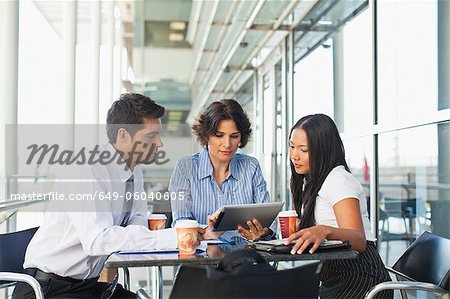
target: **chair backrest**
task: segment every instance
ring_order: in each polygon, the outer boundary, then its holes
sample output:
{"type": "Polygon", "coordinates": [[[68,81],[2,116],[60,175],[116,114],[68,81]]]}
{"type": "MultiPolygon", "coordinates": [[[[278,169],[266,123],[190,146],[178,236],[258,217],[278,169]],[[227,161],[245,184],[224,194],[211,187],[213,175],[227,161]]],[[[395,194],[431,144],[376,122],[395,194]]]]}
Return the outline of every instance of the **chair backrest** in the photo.
{"type": "Polygon", "coordinates": [[[412,198],[402,199],[391,198],[385,197],[384,200],[385,212],[387,212],[389,216],[394,217],[416,217],[417,213],[417,205],[424,205],[421,199],[412,198]]]}
{"type": "Polygon", "coordinates": [[[7,272],[24,273],[23,264],[25,256],[26,249],[28,245],[35,233],[38,229],[38,227],[33,228],[21,231],[10,233],[0,234],[0,272],[7,272]]]}
{"type": "Polygon", "coordinates": [[[319,293],[319,275],[320,271],[319,262],[315,262],[297,268],[285,270],[273,271],[265,273],[253,273],[233,275],[218,279],[209,278],[205,268],[186,266],[181,266],[169,298],[173,299],[182,298],[317,298],[319,293]]]}
{"type": "Polygon", "coordinates": [[[167,218],[166,224],[165,228],[171,228],[172,226],[173,219],[171,207],[170,200],[162,200],[160,201],[153,201],[152,206],[153,204],[153,213],[160,214],[165,214],[167,218]]]}
{"type": "Polygon", "coordinates": [[[406,275],[414,280],[421,282],[428,282],[439,286],[449,291],[450,262],[450,240],[433,234],[429,232],[425,231],[411,244],[397,261],[392,268],[406,275]]]}

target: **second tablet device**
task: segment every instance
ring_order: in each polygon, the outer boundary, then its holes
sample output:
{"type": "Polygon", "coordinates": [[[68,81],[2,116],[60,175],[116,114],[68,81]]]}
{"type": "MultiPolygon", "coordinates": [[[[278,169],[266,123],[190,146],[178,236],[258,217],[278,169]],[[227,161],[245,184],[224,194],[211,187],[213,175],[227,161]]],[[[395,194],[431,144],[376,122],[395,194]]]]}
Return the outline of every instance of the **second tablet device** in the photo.
{"type": "Polygon", "coordinates": [[[281,210],[284,204],[285,203],[277,202],[275,203],[251,204],[241,205],[223,206],[221,211],[214,225],[214,231],[220,231],[235,230],[240,225],[247,228],[246,222],[256,218],[260,222],[263,227],[269,227],[275,219],[277,215],[281,210]]]}

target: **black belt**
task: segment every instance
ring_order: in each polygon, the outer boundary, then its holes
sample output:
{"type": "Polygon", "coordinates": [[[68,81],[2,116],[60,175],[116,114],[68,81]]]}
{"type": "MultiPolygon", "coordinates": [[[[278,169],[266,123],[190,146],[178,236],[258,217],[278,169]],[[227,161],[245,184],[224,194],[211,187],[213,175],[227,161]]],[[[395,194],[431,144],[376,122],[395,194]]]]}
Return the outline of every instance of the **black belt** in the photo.
{"type": "Polygon", "coordinates": [[[94,280],[97,281],[98,279],[99,278],[95,278],[83,280],[74,279],[74,278],[60,276],[56,274],[52,273],[48,273],[36,268],[28,268],[24,271],[28,274],[32,276],[37,280],[41,282],[48,282],[50,279],[63,281],[71,283],[78,283],[83,282],[85,283],[90,282],[94,280]]]}

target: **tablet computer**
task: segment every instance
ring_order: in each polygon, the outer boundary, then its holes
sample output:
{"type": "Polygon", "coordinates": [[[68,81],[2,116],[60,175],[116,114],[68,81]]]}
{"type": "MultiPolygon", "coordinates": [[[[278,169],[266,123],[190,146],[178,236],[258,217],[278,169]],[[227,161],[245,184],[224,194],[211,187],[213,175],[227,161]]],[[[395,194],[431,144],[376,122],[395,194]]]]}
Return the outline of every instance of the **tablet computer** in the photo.
{"type": "Polygon", "coordinates": [[[284,204],[280,202],[273,203],[250,204],[242,205],[237,205],[223,206],[221,211],[213,227],[213,231],[221,231],[236,230],[239,225],[247,228],[246,222],[253,219],[257,219],[263,227],[269,227],[275,219],[277,215],[281,210],[284,204]]]}

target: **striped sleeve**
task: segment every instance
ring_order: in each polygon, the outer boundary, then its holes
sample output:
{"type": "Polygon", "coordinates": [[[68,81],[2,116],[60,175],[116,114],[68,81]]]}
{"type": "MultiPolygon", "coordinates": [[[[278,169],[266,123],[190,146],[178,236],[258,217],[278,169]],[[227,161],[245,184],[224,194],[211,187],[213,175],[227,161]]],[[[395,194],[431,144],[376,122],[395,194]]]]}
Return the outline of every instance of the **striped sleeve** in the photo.
{"type": "Polygon", "coordinates": [[[173,218],[172,227],[177,220],[184,219],[195,219],[192,210],[192,200],[190,184],[189,180],[191,176],[188,172],[189,167],[187,167],[191,162],[190,157],[186,157],[179,160],[176,165],[174,169],[170,180],[169,187],[169,192],[174,192],[176,195],[175,200],[171,200],[171,206],[173,218]]]}

